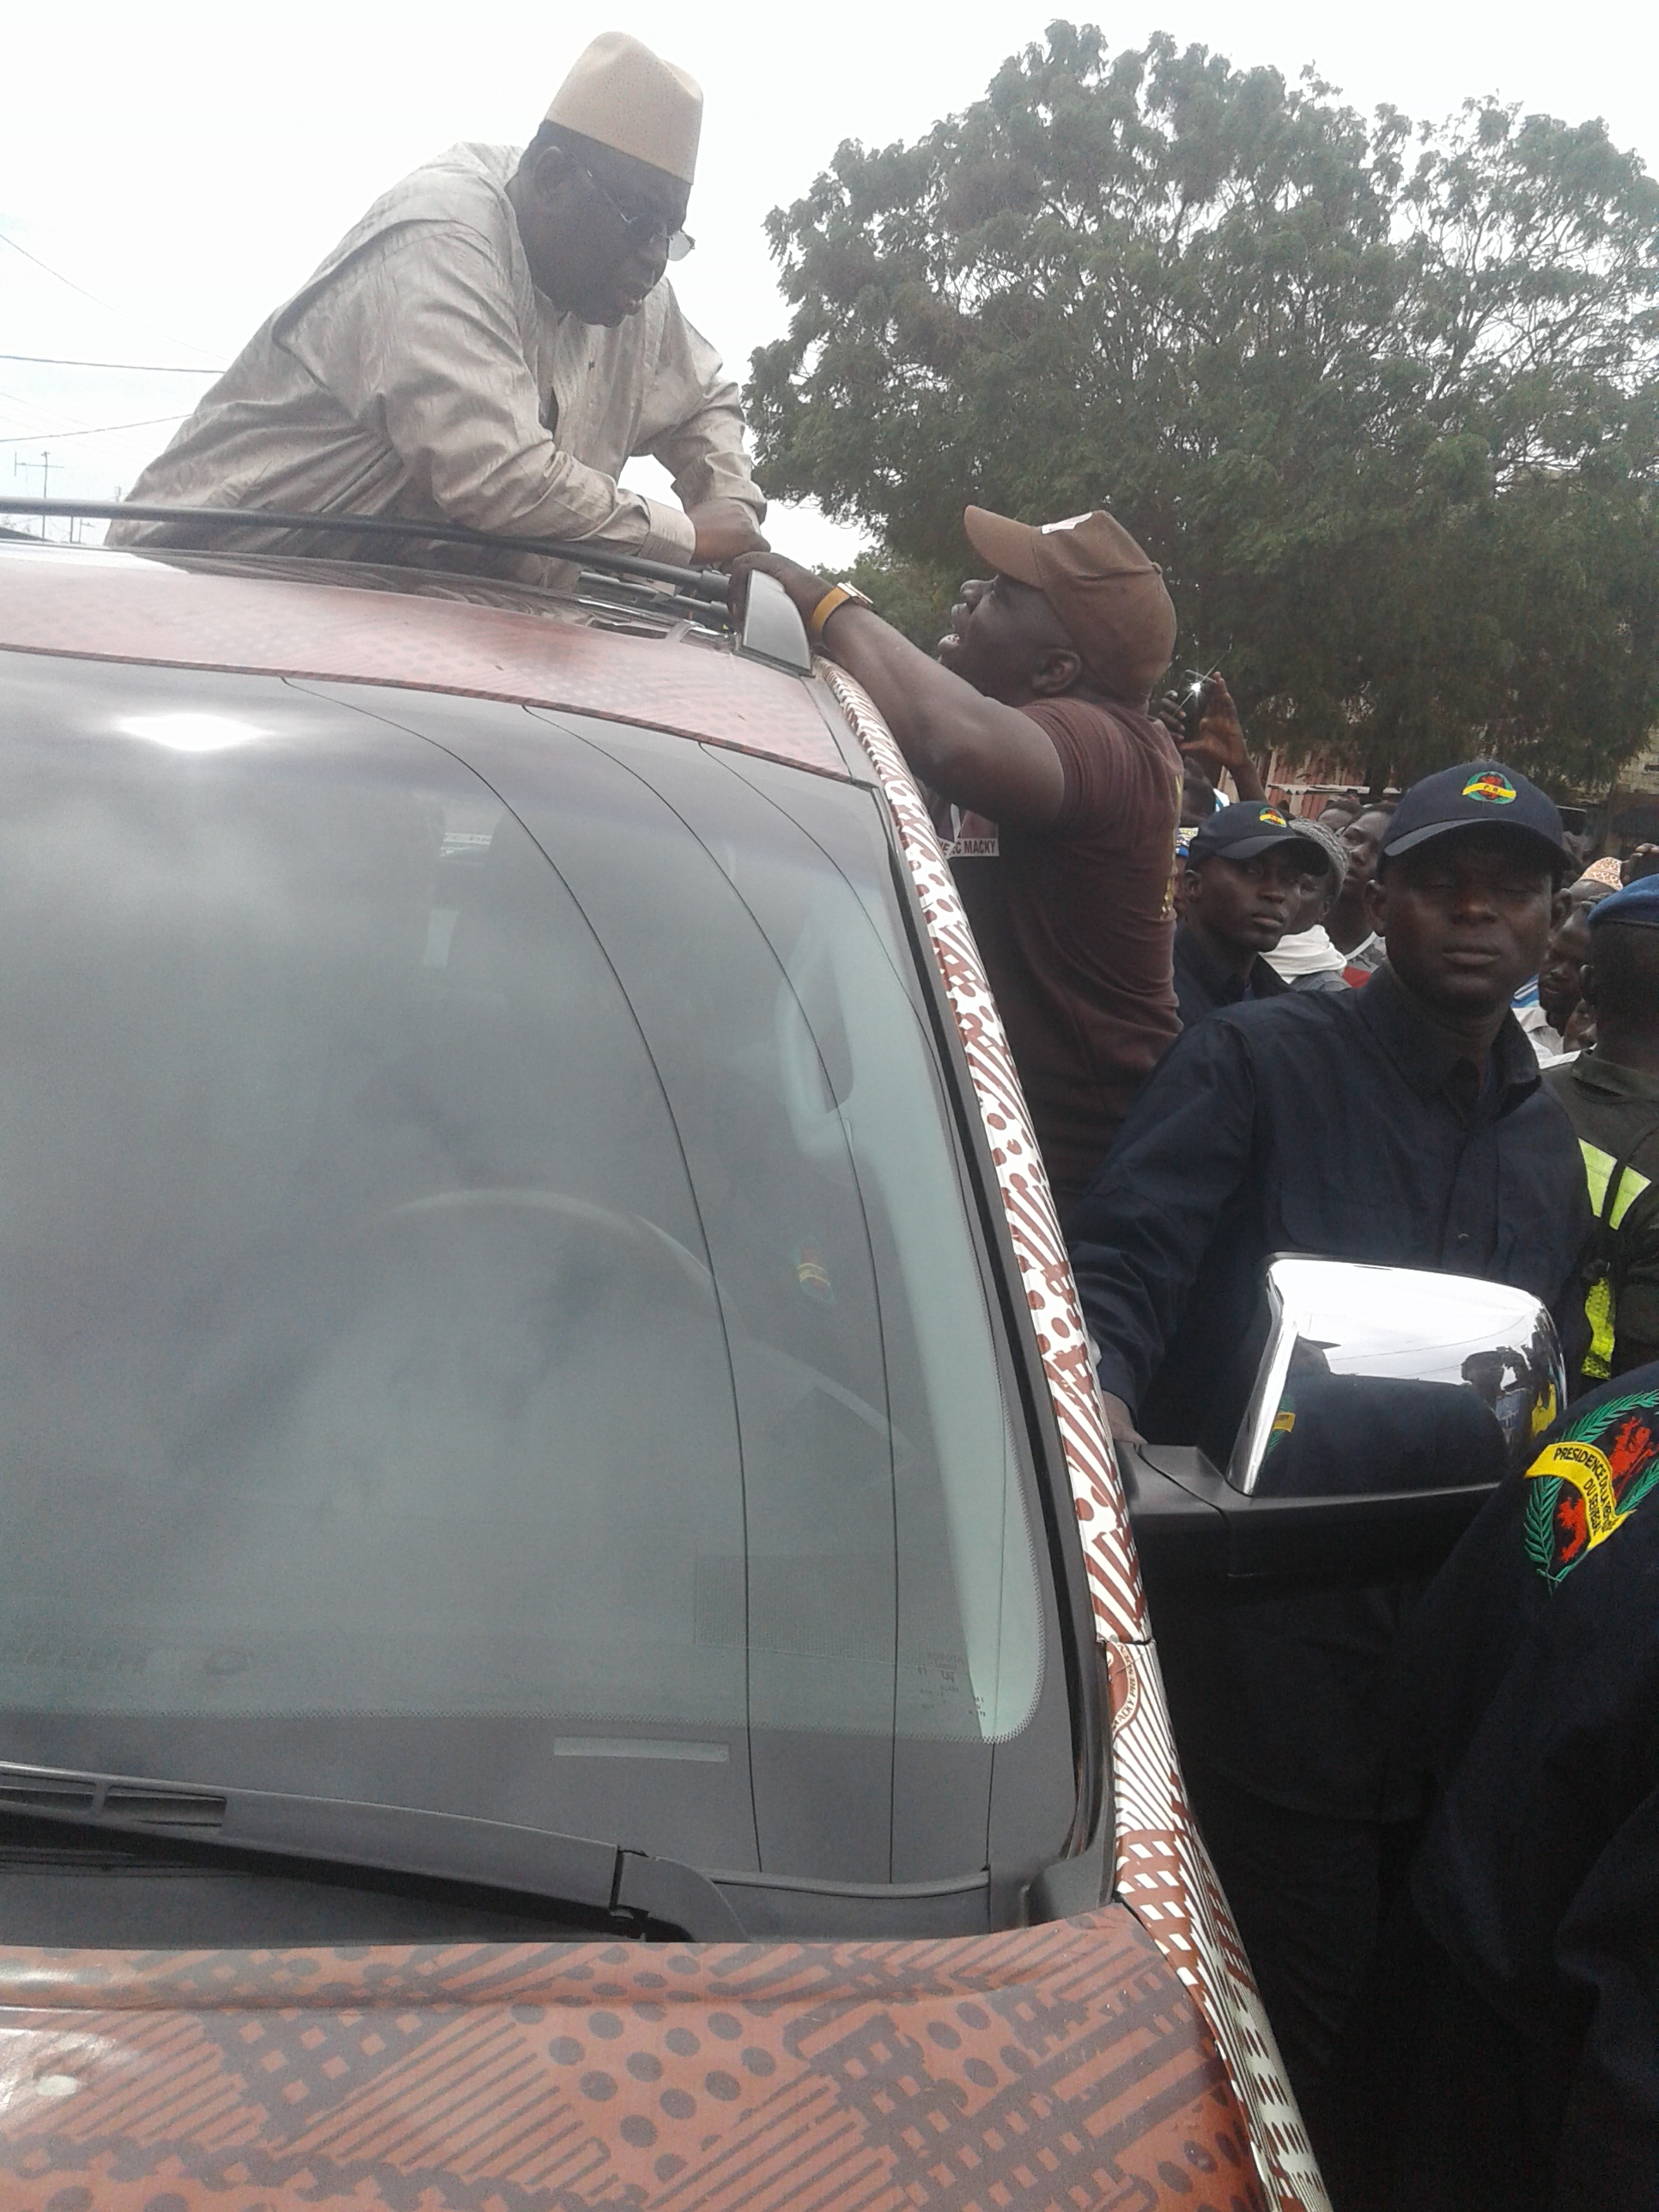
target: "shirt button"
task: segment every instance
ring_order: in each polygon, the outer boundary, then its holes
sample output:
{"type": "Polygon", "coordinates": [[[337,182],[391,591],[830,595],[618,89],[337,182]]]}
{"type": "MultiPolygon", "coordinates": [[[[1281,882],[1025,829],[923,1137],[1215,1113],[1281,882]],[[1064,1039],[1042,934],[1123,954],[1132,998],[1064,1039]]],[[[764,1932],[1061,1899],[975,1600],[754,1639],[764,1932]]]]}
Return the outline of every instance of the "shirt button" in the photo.
{"type": "Polygon", "coordinates": [[[1455,1240],[1457,1246],[1461,1248],[1468,1246],[1470,1242],[1470,1234],[1467,1232],[1460,1232],[1455,1240]]]}

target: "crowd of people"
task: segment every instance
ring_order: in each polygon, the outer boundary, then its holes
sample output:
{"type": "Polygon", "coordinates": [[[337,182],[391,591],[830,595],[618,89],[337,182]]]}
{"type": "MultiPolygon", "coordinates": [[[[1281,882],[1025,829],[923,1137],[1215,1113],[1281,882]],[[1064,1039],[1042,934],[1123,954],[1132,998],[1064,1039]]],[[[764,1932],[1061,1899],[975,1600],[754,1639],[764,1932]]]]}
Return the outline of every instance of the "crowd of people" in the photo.
{"type": "MultiPolygon", "coordinates": [[[[864,685],[927,792],[998,1001],[1070,1247],[1110,1427],[1120,1444],[1196,1443],[1224,1462],[1249,1393],[1262,1263],[1290,1251],[1491,1279],[1532,1291],[1556,1316],[1574,1392],[1529,1473],[1504,1482],[1434,1584],[1254,1591],[1161,1608],[1155,1623],[1193,1798],[1340,2205],[1601,2208],[1659,2200],[1659,1686],[1653,1683],[1659,1510],[1659,878],[1588,858],[1547,794],[1497,759],[1463,761],[1398,793],[1339,794],[1313,819],[1264,789],[1223,676],[1153,704],[1178,629],[1159,568],[1105,510],[1032,525],[969,506],[963,529],[983,574],[963,586],[936,653],[908,643],[857,590],[768,552],[735,388],[673,297],[702,124],[697,86],[629,37],[607,33],[580,56],[526,148],[459,147],[392,186],[254,337],[132,492],[163,504],[400,518],[775,574],[796,602],[814,645],[864,685]],[[623,464],[649,451],[672,471],[676,507],[622,488],[623,464]]],[[[201,526],[132,519],[116,542],[188,540],[201,526]]]]}
{"type": "MultiPolygon", "coordinates": [[[[1109,1425],[1121,1447],[1194,1443],[1224,1465],[1255,1379],[1261,1274],[1270,1255],[1293,1251],[1479,1277],[1529,1291],[1555,1317],[1573,1395],[1533,1468],[1609,1469],[1608,1422],[1629,1464],[1571,1491],[1595,1518],[1574,1614],[1589,1622],[1594,1589],[1628,1623],[1659,1554],[1659,876],[1620,887],[1576,852],[1551,798],[1499,760],[1472,760],[1310,819],[1263,789],[1224,680],[1211,676],[1194,731],[1174,696],[1151,702],[1175,634],[1175,611],[1154,567],[1105,512],[1034,527],[969,508],[966,536],[992,574],[964,585],[936,658],[904,641],[860,594],[772,555],[746,556],[790,591],[817,644],[868,690],[927,790],[997,996],[1066,1229],[1109,1425]],[[1225,769],[1240,796],[1223,804],[1205,768],[1225,769]]],[[[1503,1630],[1473,1654],[1467,1611],[1417,1577],[1341,1589],[1274,1585],[1161,1598],[1153,1616],[1185,1777],[1340,2212],[1652,2203],[1659,2185],[1659,1863],[1645,1849],[1659,1815],[1659,1737],[1644,1717],[1654,1637],[1626,1632],[1598,1700],[1532,1729],[1518,1685],[1536,1679],[1565,1614],[1547,1595],[1563,1580],[1518,1474],[1500,1486],[1444,1570],[1454,1589],[1510,1593],[1503,1630]],[[1468,2055],[1473,2098],[1431,2075],[1455,2045],[1468,2055]],[[1522,1805],[1547,1855],[1516,1884],[1522,1805]],[[1550,1766],[1556,1741],[1577,1728],[1577,1768],[1550,1766]],[[1543,1597],[1513,1590],[1517,1546],[1543,1597]]]]}

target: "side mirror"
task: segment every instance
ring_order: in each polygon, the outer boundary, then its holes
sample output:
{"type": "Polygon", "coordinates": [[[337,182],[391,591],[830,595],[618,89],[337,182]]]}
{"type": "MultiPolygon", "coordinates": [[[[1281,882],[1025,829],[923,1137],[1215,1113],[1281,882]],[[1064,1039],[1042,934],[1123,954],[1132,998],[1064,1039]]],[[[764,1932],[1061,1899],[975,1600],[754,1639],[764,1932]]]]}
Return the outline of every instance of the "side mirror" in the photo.
{"type": "Polygon", "coordinates": [[[1566,1395],[1564,1362],[1548,1311],[1529,1294],[1472,1279],[1296,1255],[1279,1255],[1264,1271],[1257,1375],[1224,1476],[1197,1449],[1149,1445],[1121,1455],[1138,1546],[1149,1584],[1335,1575],[1379,1579],[1435,1565],[1507,1470],[1529,1463],[1536,1437],[1555,1419],[1566,1395]]]}
{"type": "Polygon", "coordinates": [[[1532,1440],[1555,1419],[1566,1395],[1564,1364],[1552,1317],[1528,1293],[1474,1279],[1297,1255],[1270,1260],[1264,1276],[1265,1341],[1254,1387],[1226,1473],[1229,1484],[1246,1495],[1335,1495],[1444,1487],[1474,1479],[1498,1480],[1505,1469],[1529,1462],[1532,1440]]]}

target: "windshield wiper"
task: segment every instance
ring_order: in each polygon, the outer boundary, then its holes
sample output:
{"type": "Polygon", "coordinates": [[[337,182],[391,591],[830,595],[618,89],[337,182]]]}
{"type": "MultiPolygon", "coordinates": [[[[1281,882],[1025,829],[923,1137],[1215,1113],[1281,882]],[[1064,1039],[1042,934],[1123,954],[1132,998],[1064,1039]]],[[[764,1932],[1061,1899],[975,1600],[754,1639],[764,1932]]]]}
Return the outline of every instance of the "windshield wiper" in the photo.
{"type": "Polygon", "coordinates": [[[688,1864],[581,1837],[424,1809],[301,1795],[229,1789],[0,1763],[0,1811],[118,1832],[163,1837],[207,1847],[471,1885],[614,1915],[619,1923],[647,1920],[679,1929],[693,1942],[744,1941],[745,1930],[728,1900],[705,1875],[688,1864]]]}

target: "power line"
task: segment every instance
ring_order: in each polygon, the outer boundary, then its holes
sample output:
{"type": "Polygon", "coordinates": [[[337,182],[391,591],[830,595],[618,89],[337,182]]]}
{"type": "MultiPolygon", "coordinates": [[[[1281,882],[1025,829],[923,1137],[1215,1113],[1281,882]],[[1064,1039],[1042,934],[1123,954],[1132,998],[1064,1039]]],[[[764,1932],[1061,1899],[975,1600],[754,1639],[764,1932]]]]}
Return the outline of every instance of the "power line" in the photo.
{"type": "Polygon", "coordinates": [[[118,313],[106,302],[51,267],[5,233],[0,231],[0,240],[59,283],[110,313],[118,313]]]}
{"type": "Polygon", "coordinates": [[[180,414],[172,414],[165,416],[53,432],[40,432],[0,438],[0,445],[33,444],[41,438],[53,443],[69,438],[93,434],[104,434],[179,422],[186,419],[180,414]]]}
{"type": "Polygon", "coordinates": [[[141,363],[0,352],[0,361],[96,369],[215,376],[223,373],[220,368],[175,364],[141,363]]]}
{"type": "MultiPolygon", "coordinates": [[[[8,390],[0,390],[0,400],[9,401],[32,415],[41,411],[38,403],[8,390]]],[[[79,430],[92,427],[85,425],[82,418],[70,417],[70,425],[79,430]]],[[[27,434],[30,438],[35,434],[27,434]]]]}
{"type": "MultiPolygon", "coordinates": [[[[0,231],[0,240],[51,277],[108,313],[137,326],[143,326],[140,319],[132,317],[69,278],[46,263],[6,233],[0,231]]],[[[183,343],[190,350],[203,350],[175,338],[169,342],[183,343]]]]}

